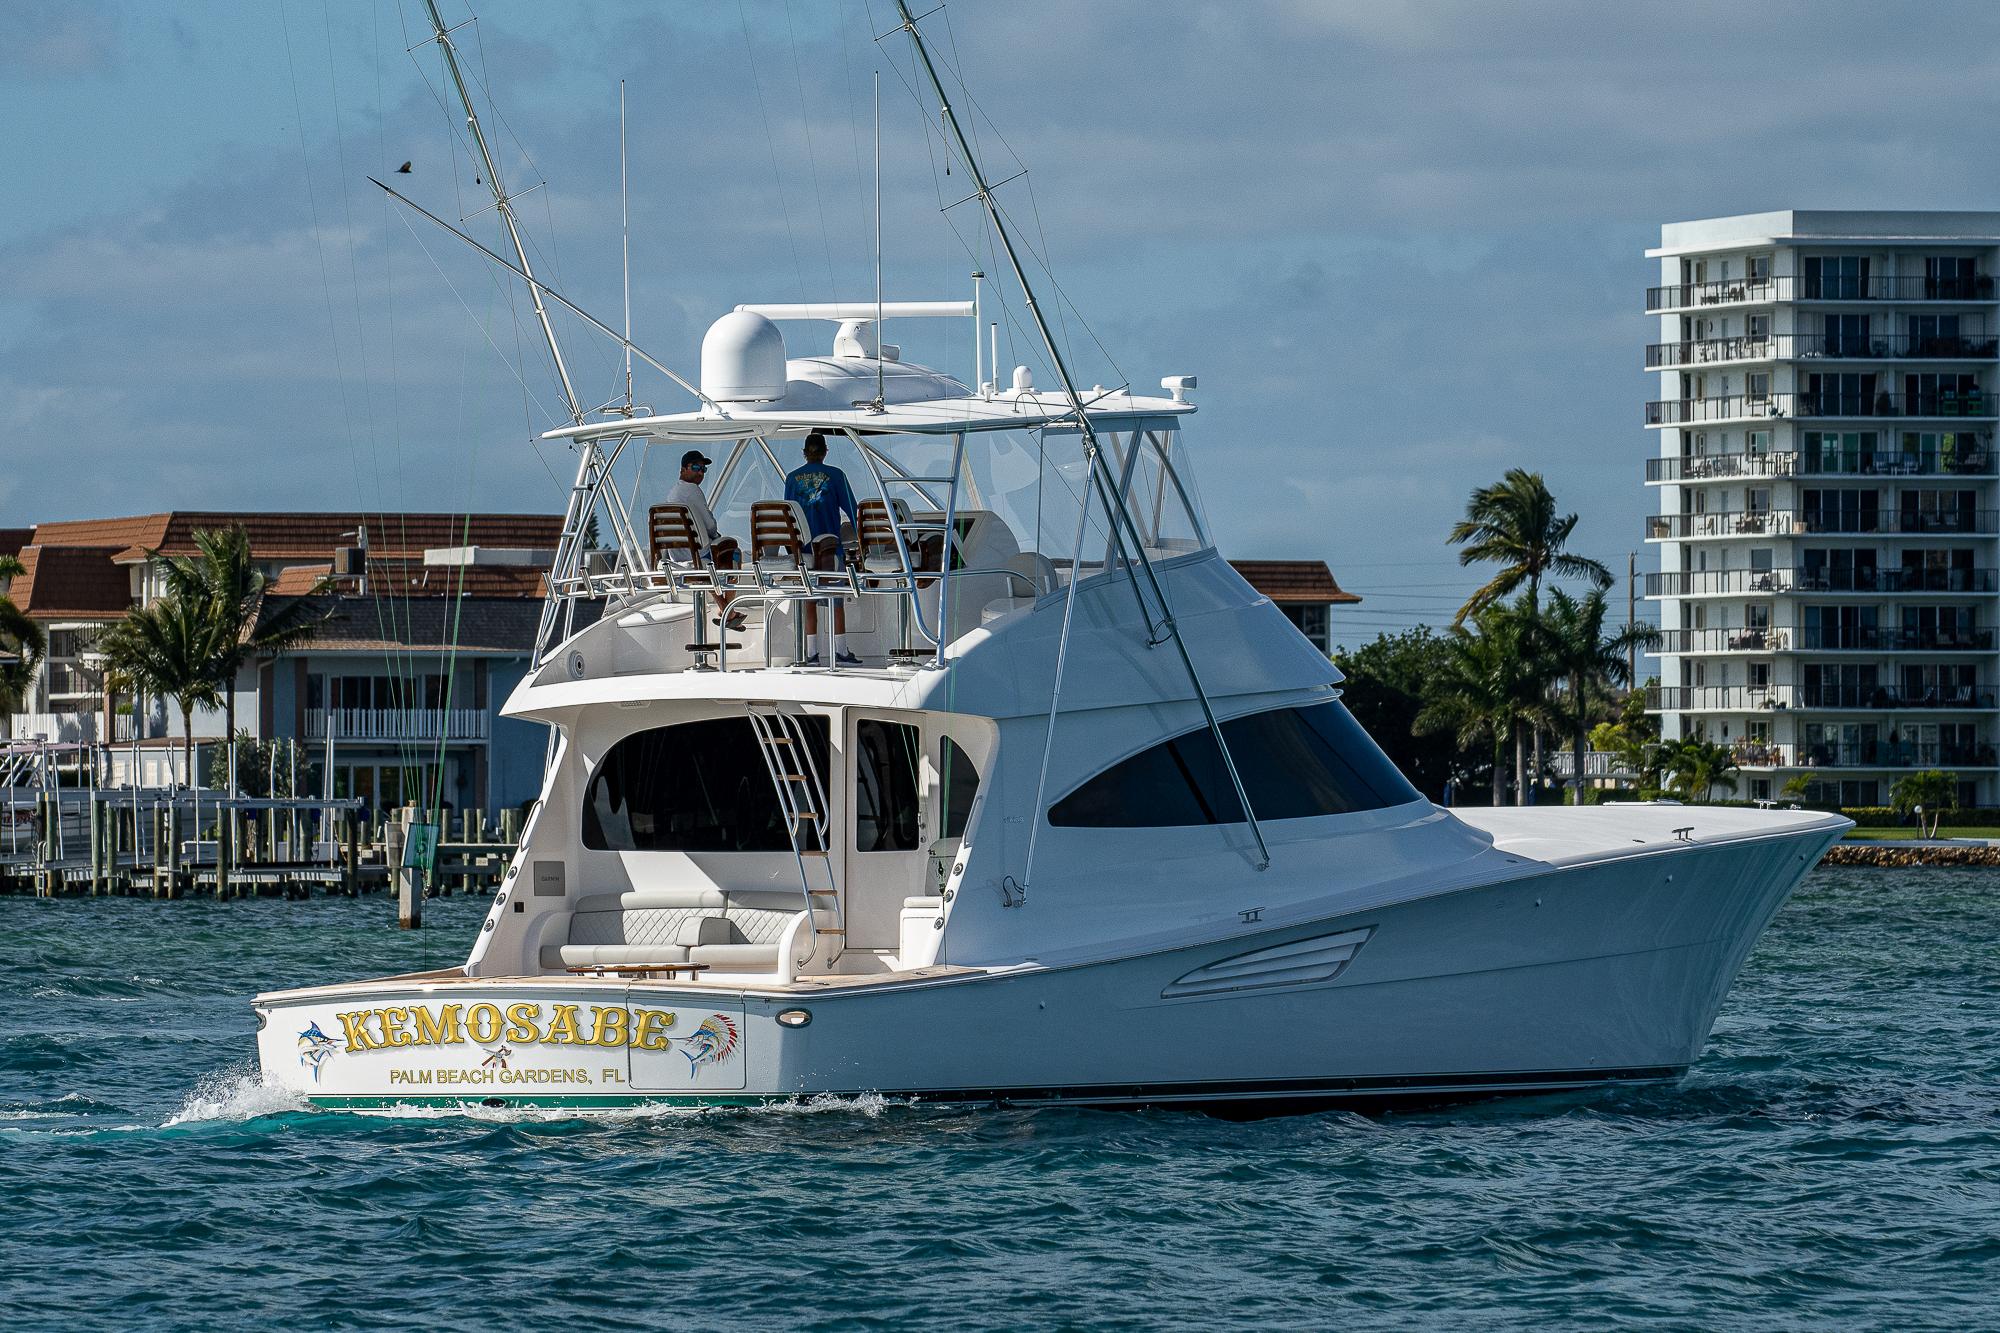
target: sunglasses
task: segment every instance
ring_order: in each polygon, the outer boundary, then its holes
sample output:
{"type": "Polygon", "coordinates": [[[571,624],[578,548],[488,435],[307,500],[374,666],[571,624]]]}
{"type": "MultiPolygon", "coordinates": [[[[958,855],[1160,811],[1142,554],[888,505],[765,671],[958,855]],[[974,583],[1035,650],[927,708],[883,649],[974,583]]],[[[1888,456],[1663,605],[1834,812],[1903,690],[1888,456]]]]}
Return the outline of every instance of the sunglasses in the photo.
{"type": "Polygon", "coordinates": [[[708,464],[689,464],[688,467],[692,470],[700,472],[704,472],[708,469],[708,464]]]}

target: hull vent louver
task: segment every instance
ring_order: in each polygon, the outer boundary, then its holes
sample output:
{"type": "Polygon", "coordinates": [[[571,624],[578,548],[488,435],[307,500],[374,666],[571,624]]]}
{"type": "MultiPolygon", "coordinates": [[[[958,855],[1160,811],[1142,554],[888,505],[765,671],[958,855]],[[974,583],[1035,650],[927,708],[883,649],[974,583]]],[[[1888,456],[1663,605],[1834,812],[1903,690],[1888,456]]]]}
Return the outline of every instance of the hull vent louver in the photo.
{"type": "Polygon", "coordinates": [[[1187,973],[1165,987],[1161,993],[1163,999],[1226,993],[1260,988],[1322,984],[1339,976],[1373,932],[1373,926],[1292,941],[1220,959],[1187,973]]]}

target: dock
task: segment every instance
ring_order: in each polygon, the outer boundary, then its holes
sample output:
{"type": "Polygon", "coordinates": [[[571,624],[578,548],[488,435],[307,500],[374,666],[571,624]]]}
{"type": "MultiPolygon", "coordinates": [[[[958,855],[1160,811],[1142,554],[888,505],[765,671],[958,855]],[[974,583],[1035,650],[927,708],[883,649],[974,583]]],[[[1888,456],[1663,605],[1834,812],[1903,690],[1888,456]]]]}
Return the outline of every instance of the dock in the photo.
{"type": "MultiPolygon", "coordinates": [[[[0,785],[0,894],[177,898],[307,897],[315,893],[353,896],[394,890],[408,829],[421,820],[414,805],[387,812],[369,811],[359,800],[327,797],[252,797],[205,789],[64,785],[52,768],[27,781],[0,785]]],[[[422,891],[432,896],[497,890],[517,845],[521,813],[508,809],[496,819],[476,810],[446,814],[422,891]]]]}

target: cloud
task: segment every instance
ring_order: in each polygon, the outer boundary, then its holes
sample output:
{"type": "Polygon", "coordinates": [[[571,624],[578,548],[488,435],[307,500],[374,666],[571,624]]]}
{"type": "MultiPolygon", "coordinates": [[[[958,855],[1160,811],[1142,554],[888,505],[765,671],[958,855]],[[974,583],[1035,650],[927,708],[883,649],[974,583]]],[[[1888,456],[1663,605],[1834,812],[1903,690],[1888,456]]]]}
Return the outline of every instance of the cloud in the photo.
{"type": "MultiPolygon", "coordinates": [[[[1228,551],[1245,556],[1324,556],[1364,596],[1397,558],[1450,563],[1442,535],[1471,489],[1517,463],[1545,472],[1590,554],[1621,567],[1646,508],[1642,294],[1652,272],[1640,253],[1666,220],[1791,206],[1978,207],[1985,125],[2000,117],[2000,7],[1944,2],[1883,22],[1872,4],[1690,5],[1668,25],[1644,10],[1590,3],[1091,3],[954,7],[929,21],[995,180],[1033,168],[1000,192],[1025,244],[1052,254],[1064,301],[1047,292],[1086,383],[1198,372],[1201,410],[1190,426],[1210,518],[1228,551]],[[1828,86],[1878,90],[1835,103],[1828,86]]],[[[530,445],[556,396],[523,300],[455,241],[386,207],[360,176],[414,161],[398,188],[501,246],[474,165],[452,146],[433,49],[409,58],[391,6],[291,26],[297,61],[250,61],[243,43],[272,41],[187,9],[163,36],[184,58],[137,81],[107,10],[35,4],[4,62],[16,76],[94,67],[160,107],[158,137],[178,176],[132,183],[119,204],[56,228],[0,230],[0,422],[12,437],[72,442],[10,463],[0,517],[13,522],[170,504],[559,507],[570,471],[562,450],[530,445]],[[228,136],[202,136],[173,118],[174,103],[244,67],[277,73],[236,87],[244,105],[228,136]]],[[[967,295],[972,264],[1000,272],[990,248],[968,255],[946,224],[975,235],[963,169],[946,178],[934,106],[907,91],[908,58],[877,5],[802,6],[747,0],[748,42],[736,6],[608,6],[570,15],[520,0],[490,0],[464,40],[476,84],[502,101],[489,127],[545,277],[614,325],[620,308],[617,79],[629,79],[634,320],[642,344],[690,370],[706,323],[738,301],[844,298],[873,291],[870,72],[883,70],[885,261],[891,297],[967,295]]],[[[616,349],[560,318],[582,393],[596,403],[619,390],[616,349]]],[[[913,356],[970,373],[964,330],[921,326],[900,337],[913,356]]],[[[1035,362],[1018,297],[988,285],[1006,363],[1035,362]]]]}
{"type": "Polygon", "coordinates": [[[86,0],[16,0],[7,9],[7,39],[0,43],[0,72],[48,80],[100,71],[111,65],[119,53],[119,21],[113,13],[86,0]]]}

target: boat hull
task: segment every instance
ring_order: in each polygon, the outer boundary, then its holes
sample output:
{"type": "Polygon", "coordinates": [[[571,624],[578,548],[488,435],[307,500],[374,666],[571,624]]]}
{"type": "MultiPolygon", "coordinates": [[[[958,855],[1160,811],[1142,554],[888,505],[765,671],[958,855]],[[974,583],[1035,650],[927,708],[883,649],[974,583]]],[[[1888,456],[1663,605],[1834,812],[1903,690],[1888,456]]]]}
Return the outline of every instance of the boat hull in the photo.
{"type": "Polygon", "coordinates": [[[852,986],[735,989],[597,978],[405,979],[259,997],[260,1051],[267,1077],[324,1106],[366,1110],[399,1105],[537,1105],[590,1109],[650,1103],[725,1105],[832,1094],[953,1101],[1137,1105],[1202,1104],[1253,1112],[1335,1105],[1383,1107],[1676,1079],[1697,1056],[1725,994],[1762,930],[1837,831],[1822,830],[1628,856],[1508,879],[1111,961],[908,977],[852,986]]]}

